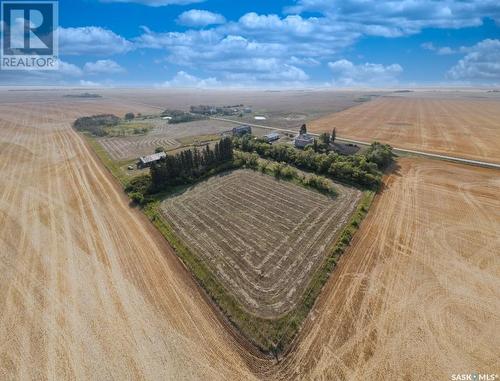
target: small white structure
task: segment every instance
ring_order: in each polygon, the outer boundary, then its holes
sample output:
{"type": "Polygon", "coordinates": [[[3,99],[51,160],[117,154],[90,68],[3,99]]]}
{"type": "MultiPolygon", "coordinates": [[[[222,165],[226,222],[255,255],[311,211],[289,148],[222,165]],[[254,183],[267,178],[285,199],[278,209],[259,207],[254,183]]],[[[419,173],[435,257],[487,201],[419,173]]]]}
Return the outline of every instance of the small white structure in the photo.
{"type": "Polygon", "coordinates": [[[274,141],[276,141],[280,139],[280,134],[276,132],[274,132],[267,134],[262,137],[266,142],[270,143],[274,141]]]}

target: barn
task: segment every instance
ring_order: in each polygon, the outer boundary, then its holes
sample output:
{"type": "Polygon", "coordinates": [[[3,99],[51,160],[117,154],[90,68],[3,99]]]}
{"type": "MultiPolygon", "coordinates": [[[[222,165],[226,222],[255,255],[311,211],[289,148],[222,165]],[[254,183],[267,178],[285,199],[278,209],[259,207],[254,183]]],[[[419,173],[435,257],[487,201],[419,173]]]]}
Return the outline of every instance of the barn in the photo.
{"type": "Polygon", "coordinates": [[[149,167],[154,163],[166,157],[166,153],[164,152],[161,152],[150,155],[140,157],[138,162],[137,165],[138,168],[144,168],[149,167]]]}

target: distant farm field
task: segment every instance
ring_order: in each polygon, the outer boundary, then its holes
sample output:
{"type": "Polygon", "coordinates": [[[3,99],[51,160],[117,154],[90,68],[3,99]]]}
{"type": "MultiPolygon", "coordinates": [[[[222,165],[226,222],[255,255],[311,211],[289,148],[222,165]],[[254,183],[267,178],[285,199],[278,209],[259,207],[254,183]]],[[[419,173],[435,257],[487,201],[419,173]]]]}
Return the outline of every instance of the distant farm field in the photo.
{"type": "Polygon", "coordinates": [[[103,89],[99,92],[105,97],[109,96],[116,100],[120,100],[124,102],[137,102],[140,106],[147,105],[162,110],[166,108],[183,110],[188,111],[191,105],[213,105],[218,106],[240,104],[251,107],[253,112],[239,116],[227,117],[237,121],[247,123],[254,123],[267,126],[271,128],[299,129],[302,124],[365,102],[382,93],[381,91],[355,91],[351,90],[345,91],[307,90],[268,91],[252,90],[209,90],[187,89],[162,89],[138,89],[131,93],[109,89],[103,89]],[[255,120],[254,116],[264,116],[266,120],[255,120]]]}
{"type": "Polygon", "coordinates": [[[333,198],[288,182],[278,181],[270,176],[247,170],[240,170],[213,177],[189,189],[183,193],[163,201],[160,209],[177,234],[192,251],[203,260],[222,283],[248,312],[263,318],[277,318],[294,308],[302,295],[312,275],[332,248],[338,234],[349,220],[362,194],[359,190],[338,185],[338,196],[333,198]]]}
{"type": "Polygon", "coordinates": [[[335,127],[339,136],[364,141],[378,140],[402,148],[440,153],[454,156],[500,163],[500,100],[492,98],[438,97],[394,96],[378,98],[372,101],[311,122],[310,127],[311,132],[331,131],[335,127]]]}

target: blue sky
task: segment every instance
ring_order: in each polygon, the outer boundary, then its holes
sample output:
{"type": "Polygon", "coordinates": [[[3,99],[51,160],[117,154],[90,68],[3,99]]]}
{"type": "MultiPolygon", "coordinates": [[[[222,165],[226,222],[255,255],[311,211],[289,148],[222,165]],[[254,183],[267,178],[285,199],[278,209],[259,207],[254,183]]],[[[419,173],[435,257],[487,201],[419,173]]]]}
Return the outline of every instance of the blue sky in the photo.
{"type": "Polygon", "coordinates": [[[61,68],[58,72],[34,73],[0,73],[0,84],[26,84],[193,87],[376,87],[444,85],[500,85],[500,2],[487,0],[474,1],[454,0],[439,1],[431,0],[374,1],[358,0],[280,0],[276,1],[172,0],[59,0],[59,24],[61,68]]]}

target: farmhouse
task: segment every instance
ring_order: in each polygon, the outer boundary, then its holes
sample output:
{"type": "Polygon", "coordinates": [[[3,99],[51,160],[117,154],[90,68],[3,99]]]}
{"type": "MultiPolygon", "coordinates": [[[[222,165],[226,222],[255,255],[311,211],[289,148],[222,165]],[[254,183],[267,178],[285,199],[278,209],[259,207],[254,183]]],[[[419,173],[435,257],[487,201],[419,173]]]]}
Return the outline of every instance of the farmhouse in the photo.
{"type": "Polygon", "coordinates": [[[232,131],[233,136],[242,136],[246,134],[251,134],[252,132],[251,127],[249,126],[240,126],[233,128],[232,131]]]}
{"type": "Polygon", "coordinates": [[[274,132],[267,134],[262,137],[266,142],[270,143],[272,142],[280,139],[280,137],[279,133],[275,132],[274,132]]]}
{"type": "Polygon", "coordinates": [[[166,157],[166,153],[164,152],[161,152],[150,155],[140,157],[138,162],[137,165],[138,168],[144,168],[149,167],[154,163],[166,157]]]}
{"type": "Polygon", "coordinates": [[[306,146],[314,143],[314,137],[308,134],[299,134],[299,135],[295,137],[294,142],[295,147],[298,148],[305,148],[306,146]]]}

